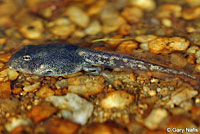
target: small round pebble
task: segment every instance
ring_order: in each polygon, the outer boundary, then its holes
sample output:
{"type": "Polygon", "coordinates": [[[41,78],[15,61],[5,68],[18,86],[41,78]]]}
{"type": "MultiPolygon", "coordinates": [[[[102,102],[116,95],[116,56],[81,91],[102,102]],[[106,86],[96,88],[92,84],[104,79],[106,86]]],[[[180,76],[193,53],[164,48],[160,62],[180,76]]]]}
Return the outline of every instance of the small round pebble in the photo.
{"type": "Polygon", "coordinates": [[[139,35],[137,36],[136,36],[135,40],[141,43],[145,43],[155,39],[156,38],[158,37],[155,35],[139,35]]]}
{"type": "Polygon", "coordinates": [[[187,51],[188,54],[195,54],[198,49],[199,51],[199,47],[197,46],[192,46],[188,48],[187,51]]]}
{"type": "Polygon", "coordinates": [[[200,64],[198,64],[195,66],[195,70],[196,72],[200,72],[200,64]]]}
{"type": "Polygon", "coordinates": [[[171,18],[172,16],[176,18],[177,18],[181,17],[182,9],[181,5],[175,4],[163,4],[165,5],[161,5],[159,8],[159,11],[157,15],[158,18],[171,18]]]}
{"type": "Polygon", "coordinates": [[[105,98],[104,97],[101,101],[101,106],[106,109],[116,108],[120,109],[124,109],[134,101],[134,96],[133,96],[130,94],[124,91],[113,91],[115,92],[111,92],[106,95],[105,98]]]}
{"type": "Polygon", "coordinates": [[[35,20],[28,24],[24,25],[20,27],[19,26],[19,30],[26,38],[31,39],[41,39],[43,36],[43,34],[42,34],[44,30],[44,28],[42,20],[38,19],[36,20],[35,20]]]}
{"type": "Polygon", "coordinates": [[[155,9],[156,7],[156,2],[153,0],[129,0],[130,5],[134,6],[139,7],[142,9],[149,11],[151,11],[155,9]]]}
{"type": "Polygon", "coordinates": [[[194,8],[184,9],[182,13],[182,17],[186,20],[192,20],[196,19],[200,17],[200,7],[196,7],[194,8]]]}
{"type": "Polygon", "coordinates": [[[167,27],[171,27],[172,25],[172,21],[171,20],[167,18],[163,18],[162,20],[162,24],[167,27]]]}
{"type": "Polygon", "coordinates": [[[122,42],[118,47],[117,50],[120,51],[127,52],[131,52],[137,48],[138,47],[138,43],[134,41],[126,41],[122,42]]]}
{"type": "Polygon", "coordinates": [[[130,7],[132,8],[125,8],[122,12],[122,16],[125,17],[126,20],[131,24],[137,23],[138,22],[142,19],[144,15],[143,11],[139,8],[135,7],[130,7]]]}
{"type": "Polygon", "coordinates": [[[156,95],[156,91],[154,90],[149,90],[148,93],[150,96],[155,96],[156,95]]]}
{"type": "Polygon", "coordinates": [[[69,16],[70,20],[71,20],[79,26],[83,28],[86,28],[88,25],[90,21],[90,17],[87,15],[88,14],[84,12],[80,7],[76,6],[72,6],[68,7],[64,13],[64,16],[69,16]]]}
{"type": "Polygon", "coordinates": [[[99,21],[98,20],[94,20],[94,22],[93,20],[85,30],[85,33],[89,35],[95,35],[101,32],[102,28],[102,27],[99,21]]]}
{"type": "Polygon", "coordinates": [[[126,22],[124,18],[115,12],[104,10],[101,14],[100,16],[101,20],[103,23],[102,32],[106,34],[112,32],[113,32],[119,29],[121,25],[122,26],[124,24],[126,24],[126,22]]]}
{"type": "Polygon", "coordinates": [[[73,31],[74,33],[75,27],[75,26],[68,18],[62,17],[60,18],[58,18],[48,23],[47,26],[51,32],[55,35],[59,37],[64,38],[68,37],[73,31]]]}

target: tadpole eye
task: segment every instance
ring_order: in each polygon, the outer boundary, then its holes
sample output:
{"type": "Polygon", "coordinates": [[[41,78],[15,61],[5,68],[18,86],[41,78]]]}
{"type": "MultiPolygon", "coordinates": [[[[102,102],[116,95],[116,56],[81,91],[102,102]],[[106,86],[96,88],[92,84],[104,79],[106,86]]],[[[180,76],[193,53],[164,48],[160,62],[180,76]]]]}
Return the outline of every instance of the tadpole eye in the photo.
{"type": "Polygon", "coordinates": [[[23,60],[26,61],[30,61],[31,60],[31,56],[29,55],[25,55],[24,57],[23,55],[23,60]]]}

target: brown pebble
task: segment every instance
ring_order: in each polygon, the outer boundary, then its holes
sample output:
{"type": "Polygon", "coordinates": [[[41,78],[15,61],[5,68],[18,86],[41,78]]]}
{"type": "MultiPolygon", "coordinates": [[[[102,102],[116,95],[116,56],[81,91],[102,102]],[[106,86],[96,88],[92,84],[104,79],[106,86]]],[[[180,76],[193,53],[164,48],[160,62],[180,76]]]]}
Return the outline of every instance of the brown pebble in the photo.
{"type": "Polygon", "coordinates": [[[8,61],[12,55],[10,54],[1,54],[0,57],[0,61],[3,62],[8,62],[8,61]]]}
{"type": "Polygon", "coordinates": [[[137,48],[138,47],[138,43],[133,41],[125,41],[123,42],[119,45],[117,49],[118,51],[127,52],[131,52],[137,48]]]}
{"type": "Polygon", "coordinates": [[[42,36],[43,34],[44,28],[42,20],[38,19],[39,20],[35,20],[28,24],[24,25],[20,27],[19,26],[19,30],[26,38],[31,39],[40,39],[44,36],[42,36]]]}
{"type": "Polygon", "coordinates": [[[25,128],[23,126],[19,126],[15,128],[9,133],[12,134],[21,134],[26,133],[25,128]]]}
{"type": "Polygon", "coordinates": [[[48,118],[53,115],[53,114],[57,112],[57,108],[53,107],[50,103],[46,102],[42,102],[41,104],[34,106],[28,113],[27,111],[27,116],[31,118],[35,123],[39,123],[39,122],[48,118]]]}
{"type": "Polygon", "coordinates": [[[191,20],[196,19],[200,17],[200,7],[196,7],[194,8],[184,9],[182,13],[182,17],[186,20],[191,20]]]}
{"type": "Polygon", "coordinates": [[[124,129],[120,127],[115,123],[109,123],[105,122],[107,123],[94,123],[87,126],[84,126],[81,132],[81,134],[127,134],[127,133],[124,129]]]}
{"type": "Polygon", "coordinates": [[[57,118],[55,118],[51,120],[46,123],[45,122],[45,126],[47,133],[52,134],[77,134],[77,132],[80,127],[80,125],[72,122],[70,121],[65,120],[57,118]]]}
{"type": "Polygon", "coordinates": [[[170,59],[171,63],[177,67],[182,68],[186,66],[187,65],[187,61],[183,56],[183,55],[176,53],[174,53],[170,55],[170,59]]]}
{"type": "Polygon", "coordinates": [[[161,89],[160,94],[163,96],[167,96],[170,92],[168,88],[166,87],[165,87],[161,89]]]}
{"type": "Polygon", "coordinates": [[[127,24],[122,24],[122,25],[119,30],[120,35],[129,35],[131,32],[131,26],[127,24]]]}
{"type": "Polygon", "coordinates": [[[101,12],[104,7],[105,3],[106,5],[106,0],[101,0],[99,1],[95,1],[95,3],[91,5],[92,6],[88,8],[87,13],[89,16],[97,15],[101,12]]]}
{"type": "Polygon", "coordinates": [[[187,58],[187,62],[191,64],[195,64],[195,59],[196,59],[194,54],[190,54],[187,58]]]}
{"type": "Polygon", "coordinates": [[[138,22],[143,18],[144,14],[142,9],[135,7],[130,7],[132,8],[129,7],[127,8],[125,8],[122,12],[122,16],[126,18],[125,19],[131,24],[134,24],[138,22]]]}
{"type": "Polygon", "coordinates": [[[100,76],[96,76],[84,75],[85,76],[81,76],[73,77],[68,79],[68,91],[74,93],[76,93],[83,96],[88,97],[91,95],[95,95],[102,92],[104,88],[104,77],[100,76]]]}
{"type": "Polygon", "coordinates": [[[4,82],[0,82],[0,98],[5,99],[10,97],[11,93],[11,89],[10,82],[8,81],[4,82]]]}
{"type": "Polygon", "coordinates": [[[48,85],[44,85],[39,91],[37,91],[36,95],[41,97],[44,98],[51,96],[55,95],[54,94],[54,92],[48,85]]]}
{"type": "Polygon", "coordinates": [[[16,88],[12,90],[12,93],[18,95],[16,94],[20,94],[22,92],[22,88],[16,88]]]}

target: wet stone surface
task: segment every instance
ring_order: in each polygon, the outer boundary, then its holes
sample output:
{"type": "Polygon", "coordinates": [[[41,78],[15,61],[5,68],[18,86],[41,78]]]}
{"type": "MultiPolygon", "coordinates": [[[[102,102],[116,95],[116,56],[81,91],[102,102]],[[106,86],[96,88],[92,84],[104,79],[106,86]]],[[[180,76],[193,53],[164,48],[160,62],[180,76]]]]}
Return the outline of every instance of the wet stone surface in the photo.
{"type": "Polygon", "coordinates": [[[151,71],[131,70],[120,68],[109,68],[101,65],[102,71],[99,75],[89,75],[82,71],[72,74],[64,76],[45,76],[23,73],[19,71],[9,68],[8,61],[13,54],[25,46],[30,44],[35,45],[51,43],[63,43],[74,44],[93,49],[130,56],[135,58],[181,71],[200,79],[200,34],[199,30],[200,24],[200,4],[199,0],[164,1],[156,0],[118,0],[114,1],[106,0],[56,0],[5,0],[0,2],[0,116],[0,134],[40,134],[44,133],[53,134],[142,134],[154,134],[167,133],[166,128],[184,129],[185,134],[187,128],[196,133],[200,133],[200,82],[196,80],[183,76],[155,72],[151,71]]]}

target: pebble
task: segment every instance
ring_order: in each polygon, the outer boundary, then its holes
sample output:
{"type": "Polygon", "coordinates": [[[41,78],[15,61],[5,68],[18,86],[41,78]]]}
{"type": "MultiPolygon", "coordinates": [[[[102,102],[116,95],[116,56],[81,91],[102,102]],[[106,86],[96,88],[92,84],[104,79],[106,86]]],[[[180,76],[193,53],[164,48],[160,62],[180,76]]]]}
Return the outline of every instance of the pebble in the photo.
{"type": "Polygon", "coordinates": [[[6,130],[9,132],[13,130],[19,126],[25,126],[30,124],[31,122],[31,120],[29,119],[18,118],[12,117],[14,118],[9,118],[9,120],[5,125],[6,130]]]}
{"type": "Polygon", "coordinates": [[[119,30],[120,35],[129,35],[132,31],[132,30],[131,27],[132,29],[131,25],[127,24],[122,24],[119,30]]]}
{"type": "Polygon", "coordinates": [[[104,123],[93,123],[83,127],[82,132],[81,130],[81,134],[128,134],[123,128],[118,126],[117,124],[113,123],[106,122],[104,123]]]}
{"type": "Polygon", "coordinates": [[[11,54],[1,54],[0,57],[0,61],[3,62],[8,62],[11,56],[11,54]]]}
{"type": "Polygon", "coordinates": [[[101,0],[99,1],[95,1],[95,3],[90,6],[87,11],[87,14],[90,16],[92,16],[100,14],[100,13],[103,9],[106,3],[106,0],[101,0]]]}
{"type": "Polygon", "coordinates": [[[192,7],[200,6],[200,1],[198,0],[186,0],[187,3],[192,7]]]}
{"type": "Polygon", "coordinates": [[[39,123],[39,122],[48,118],[57,112],[58,109],[52,106],[50,103],[46,102],[42,102],[41,104],[34,106],[33,107],[30,111],[27,112],[27,116],[32,119],[35,123],[39,123]]]}
{"type": "Polygon", "coordinates": [[[198,58],[200,57],[200,50],[197,50],[195,54],[195,57],[198,58]]]}
{"type": "Polygon", "coordinates": [[[62,38],[66,38],[75,31],[75,26],[68,18],[62,17],[60,18],[58,18],[48,23],[47,26],[49,28],[50,32],[57,36],[62,38]]]}
{"type": "Polygon", "coordinates": [[[168,49],[172,49],[174,51],[183,51],[187,49],[190,43],[190,41],[184,38],[180,37],[172,37],[170,38],[169,39],[169,43],[168,41],[169,45],[168,43],[168,49]]]}
{"type": "Polygon", "coordinates": [[[46,18],[51,18],[53,14],[53,9],[50,7],[46,7],[48,8],[43,8],[40,12],[41,15],[46,18]]]}
{"type": "Polygon", "coordinates": [[[148,128],[152,130],[157,129],[158,129],[160,125],[163,121],[167,119],[168,115],[168,114],[167,110],[159,108],[156,108],[155,110],[154,108],[144,121],[144,125],[148,128]]]}
{"type": "Polygon", "coordinates": [[[199,46],[200,46],[200,33],[198,32],[194,32],[189,34],[188,34],[187,38],[188,36],[188,38],[192,43],[193,44],[199,46]]]}
{"type": "Polygon", "coordinates": [[[148,43],[141,43],[140,46],[141,49],[145,51],[149,51],[148,43]]]}
{"type": "Polygon", "coordinates": [[[72,77],[68,79],[68,91],[73,93],[77,93],[78,95],[85,96],[87,98],[92,95],[95,95],[102,92],[104,88],[104,81],[105,81],[103,76],[95,76],[89,75],[86,75],[82,76],[72,77]]]}
{"type": "Polygon", "coordinates": [[[54,95],[54,91],[47,85],[44,85],[40,90],[36,92],[36,95],[41,97],[44,98],[49,97],[54,95]]]}
{"type": "Polygon", "coordinates": [[[102,32],[106,34],[117,31],[123,24],[126,24],[126,22],[123,17],[118,14],[118,13],[110,11],[105,10],[103,11],[102,12],[100,16],[100,18],[103,23],[102,32]]]}
{"type": "Polygon", "coordinates": [[[13,21],[10,16],[0,16],[0,26],[3,27],[8,27],[13,26],[13,21]]]}
{"type": "Polygon", "coordinates": [[[182,17],[186,20],[192,20],[196,19],[200,17],[200,7],[193,7],[195,8],[184,9],[182,13],[182,17]]]}
{"type": "Polygon", "coordinates": [[[80,127],[80,125],[67,120],[65,120],[58,118],[54,118],[48,121],[44,124],[46,129],[46,132],[50,134],[77,134],[80,127]]]}
{"type": "Polygon", "coordinates": [[[190,26],[186,27],[186,32],[191,33],[196,32],[196,29],[194,27],[190,26]]]}
{"type": "Polygon", "coordinates": [[[128,41],[123,41],[117,48],[118,51],[127,52],[131,52],[137,48],[138,47],[138,43],[134,41],[130,41],[132,40],[128,41]]]}
{"type": "Polygon", "coordinates": [[[124,91],[115,91],[113,92],[107,93],[105,97],[101,100],[101,107],[105,109],[117,108],[118,109],[124,109],[132,103],[134,102],[134,96],[133,96],[130,94],[124,91]]]}
{"type": "Polygon", "coordinates": [[[152,40],[149,42],[148,41],[148,46],[150,50],[151,53],[156,54],[162,53],[166,51],[167,49],[169,52],[174,51],[183,51],[187,49],[190,43],[189,40],[184,39],[186,38],[178,37],[157,37],[156,39],[152,40]]]}
{"type": "Polygon", "coordinates": [[[129,0],[130,5],[138,7],[147,11],[151,11],[155,9],[156,7],[156,2],[153,0],[129,0]]]}
{"type": "Polygon", "coordinates": [[[19,73],[12,69],[8,68],[6,69],[1,71],[0,74],[0,81],[12,80],[10,81],[12,81],[17,79],[19,75],[19,73]]]}
{"type": "Polygon", "coordinates": [[[12,93],[16,95],[18,95],[22,92],[22,88],[14,88],[13,90],[12,88],[12,93]]]}
{"type": "Polygon", "coordinates": [[[155,39],[150,41],[149,43],[148,41],[148,46],[151,53],[156,54],[162,53],[162,52],[166,47],[167,41],[168,43],[168,38],[166,37],[159,37],[155,39]]]}
{"type": "Polygon", "coordinates": [[[72,20],[74,23],[83,28],[86,28],[88,25],[90,21],[90,18],[87,13],[84,12],[80,7],[76,6],[71,6],[67,8],[63,15],[65,16],[69,16],[70,20],[72,20]]]}
{"type": "Polygon", "coordinates": [[[177,67],[182,68],[186,66],[187,65],[187,61],[183,56],[183,55],[176,53],[174,53],[170,55],[170,62],[177,67]]]}
{"type": "Polygon", "coordinates": [[[195,54],[198,49],[199,51],[199,47],[197,46],[192,46],[187,49],[187,54],[195,54]]]}
{"type": "Polygon", "coordinates": [[[195,70],[196,72],[200,72],[200,64],[198,64],[195,66],[195,70]]]}
{"type": "Polygon", "coordinates": [[[168,106],[175,105],[179,105],[185,101],[191,99],[198,94],[198,91],[194,90],[191,86],[187,84],[184,84],[182,85],[171,94],[171,98],[168,102],[167,104],[168,106]]]}
{"type": "Polygon", "coordinates": [[[23,35],[24,36],[29,39],[42,39],[44,30],[44,28],[42,20],[38,19],[36,20],[35,20],[29,23],[30,24],[23,25],[19,27],[19,30],[23,35]]]}
{"type": "Polygon", "coordinates": [[[196,63],[199,64],[200,62],[200,58],[199,56],[196,60],[196,63]]]}
{"type": "Polygon", "coordinates": [[[37,82],[31,85],[24,86],[23,89],[25,92],[33,92],[40,88],[40,82],[37,82]]]}
{"type": "Polygon", "coordinates": [[[164,26],[167,27],[171,27],[172,25],[172,21],[171,20],[167,18],[163,18],[161,21],[164,26]]]}
{"type": "Polygon", "coordinates": [[[68,86],[68,81],[67,83],[68,79],[63,79],[59,81],[57,81],[55,85],[57,89],[63,88],[67,88],[68,86]]]}
{"type": "Polygon", "coordinates": [[[157,38],[157,36],[155,35],[139,35],[135,37],[135,40],[141,43],[146,43],[157,38]]]}
{"type": "Polygon", "coordinates": [[[86,36],[86,34],[83,30],[79,29],[77,29],[73,34],[72,36],[75,38],[84,38],[82,37],[86,36]]]}
{"type": "Polygon", "coordinates": [[[121,13],[124,18],[131,24],[134,24],[140,21],[141,21],[141,20],[144,16],[143,10],[137,7],[127,7],[129,8],[125,8],[122,12],[123,13],[121,13]]]}
{"type": "Polygon", "coordinates": [[[54,106],[60,109],[63,109],[60,112],[63,118],[67,119],[80,124],[83,125],[87,123],[88,118],[92,115],[93,109],[93,104],[75,94],[71,93],[66,94],[68,95],[62,96],[55,96],[47,97],[46,100],[54,104],[54,106]]]}
{"type": "Polygon", "coordinates": [[[159,7],[158,15],[157,13],[156,17],[161,18],[171,18],[172,16],[176,18],[180,18],[182,14],[182,9],[181,5],[175,4],[165,4],[159,7]]]}
{"type": "Polygon", "coordinates": [[[0,88],[1,86],[0,93],[0,98],[6,99],[10,97],[11,93],[11,85],[10,81],[5,81],[7,82],[0,82],[0,88]]]}
{"type": "Polygon", "coordinates": [[[16,12],[18,8],[16,5],[15,1],[9,0],[8,1],[2,2],[0,5],[0,16],[7,16],[14,15],[16,12]]]}
{"type": "Polygon", "coordinates": [[[199,57],[199,62],[197,61],[198,59],[196,60],[195,56],[193,54],[189,54],[191,55],[187,55],[189,56],[186,58],[188,63],[191,64],[195,64],[195,59],[196,61],[197,64],[200,63],[200,59],[199,57]]]}
{"type": "Polygon", "coordinates": [[[148,93],[149,96],[155,96],[156,95],[156,91],[154,90],[149,90],[148,93]]]}
{"type": "Polygon", "coordinates": [[[95,35],[101,32],[102,28],[101,24],[100,23],[98,20],[94,20],[94,22],[93,20],[85,30],[85,33],[88,35],[95,35]]]}
{"type": "Polygon", "coordinates": [[[169,95],[170,92],[168,88],[166,87],[165,87],[161,89],[160,93],[162,96],[166,96],[169,95]]]}

